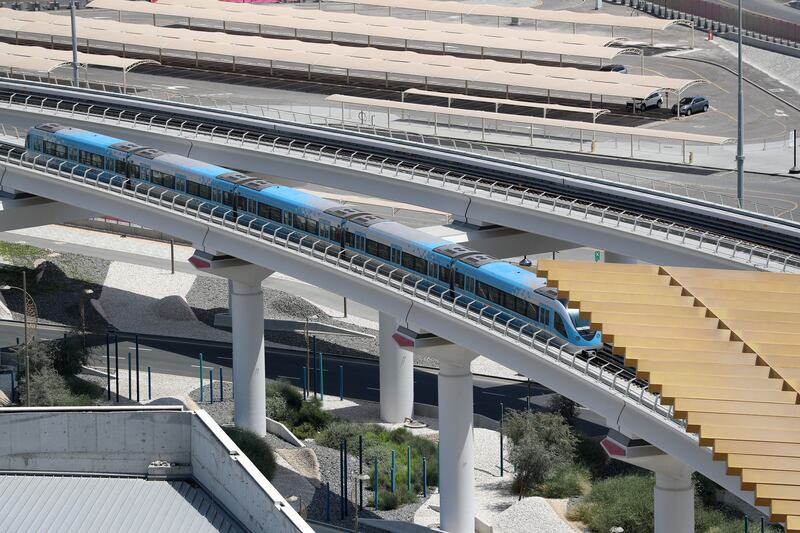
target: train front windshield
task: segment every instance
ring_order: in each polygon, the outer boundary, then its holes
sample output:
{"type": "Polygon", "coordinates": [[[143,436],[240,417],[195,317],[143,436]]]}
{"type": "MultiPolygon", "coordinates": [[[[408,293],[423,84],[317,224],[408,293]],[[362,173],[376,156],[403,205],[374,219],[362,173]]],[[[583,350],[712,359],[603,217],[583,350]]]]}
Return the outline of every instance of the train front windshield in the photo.
{"type": "Polygon", "coordinates": [[[579,315],[579,310],[570,308],[568,311],[569,316],[576,329],[582,337],[587,340],[593,339],[595,335],[595,331],[591,330],[591,325],[590,321],[581,319],[579,315]]]}

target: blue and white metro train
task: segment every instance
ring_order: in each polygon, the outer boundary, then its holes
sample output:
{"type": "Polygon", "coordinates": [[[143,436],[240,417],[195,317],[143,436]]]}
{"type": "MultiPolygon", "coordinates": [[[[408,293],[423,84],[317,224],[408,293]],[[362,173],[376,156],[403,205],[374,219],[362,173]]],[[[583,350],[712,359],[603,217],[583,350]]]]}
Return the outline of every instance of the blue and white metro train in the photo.
{"type": "MultiPolygon", "coordinates": [[[[64,160],[109,181],[114,174],[127,178],[133,184],[144,182],[192,197],[194,205],[225,206],[247,223],[255,219],[253,227],[270,226],[270,231],[305,233],[341,247],[344,254],[355,252],[401,269],[433,284],[436,292],[452,298],[462,294],[481,303],[472,305],[476,311],[483,304],[501,312],[497,320],[501,323],[514,319],[509,325],[517,329],[530,324],[528,331],[543,328],[579,349],[589,350],[602,348],[601,332],[591,330],[588,322],[580,319],[577,310],[566,308],[567,302],[557,298],[557,292],[546,287],[545,280],[511,264],[346,205],[342,205],[313,195],[203,162],[84,130],[48,123],[29,129],[25,145],[31,158],[41,154],[64,160]]],[[[486,317],[494,313],[487,308],[486,317]]]]}

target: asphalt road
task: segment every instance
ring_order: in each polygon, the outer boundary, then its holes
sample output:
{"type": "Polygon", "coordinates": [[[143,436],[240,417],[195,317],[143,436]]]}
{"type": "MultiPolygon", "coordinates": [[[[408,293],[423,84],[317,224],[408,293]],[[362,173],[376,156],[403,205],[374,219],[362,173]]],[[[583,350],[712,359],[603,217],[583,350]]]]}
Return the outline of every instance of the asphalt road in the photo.
{"type": "MultiPolygon", "coordinates": [[[[142,374],[141,395],[146,396],[146,368],[151,367],[153,372],[183,376],[199,376],[199,353],[203,354],[204,375],[211,369],[216,380],[221,366],[225,382],[231,380],[231,344],[174,338],[144,336],[140,339],[139,362],[142,374]]],[[[339,395],[340,379],[340,365],[344,373],[344,393],[347,398],[379,402],[379,368],[377,360],[323,355],[323,389],[326,394],[339,395]]],[[[474,412],[495,419],[499,417],[501,402],[506,408],[526,409],[530,386],[524,381],[475,375],[473,379],[474,412]]],[[[267,349],[266,354],[266,377],[270,379],[287,379],[297,386],[302,387],[303,368],[306,364],[306,353],[301,351],[277,350],[267,349]]],[[[437,370],[417,367],[414,373],[414,384],[415,401],[437,406],[437,370]]],[[[117,350],[112,335],[109,349],[111,372],[115,371],[115,353],[119,354],[119,367],[126,369],[128,353],[131,354],[132,365],[135,370],[135,344],[133,338],[120,336],[117,350]]],[[[90,359],[89,365],[104,371],[106,367],[105,346],[105,334],[87,336],[87,345],[97,354],[90,359]]],[[[22,337],[22,323],[2,322],[0,326],[0,346],[5,351],[16,344],[17,339],[22,337]]],[[[37,338],[44,340],[57,339],[63,335],[63,328],[39,326],[37,338]]],[[[531,383],[530,388],[531,397],[552,392],[539,384],[531,383]]],[[[126,383],[120,383],[121,390],[125,392],[126,383]]]]}

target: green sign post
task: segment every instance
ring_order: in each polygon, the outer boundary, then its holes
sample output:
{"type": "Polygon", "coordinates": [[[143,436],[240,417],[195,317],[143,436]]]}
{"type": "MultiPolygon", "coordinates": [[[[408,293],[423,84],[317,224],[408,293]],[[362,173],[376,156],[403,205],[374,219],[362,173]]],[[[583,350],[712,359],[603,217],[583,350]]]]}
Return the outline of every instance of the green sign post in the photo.
{"type": "Polygon", "coordinates": [[[595,262],[599,262],[601,258],[601,251],[599,250],[595,250],[594,255],[594,260],[595,262]]]}

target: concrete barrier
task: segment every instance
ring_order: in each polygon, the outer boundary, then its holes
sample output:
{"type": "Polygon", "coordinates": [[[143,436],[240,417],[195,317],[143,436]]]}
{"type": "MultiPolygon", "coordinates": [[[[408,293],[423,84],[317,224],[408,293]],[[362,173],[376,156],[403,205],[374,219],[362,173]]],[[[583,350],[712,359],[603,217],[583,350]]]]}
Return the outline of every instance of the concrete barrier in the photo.
{"type": "Polygon", "coordinates": [[[268,417],[266,419],[266,428],[268,432],[283,439],[299,448],[304,448],[307,446],[297,437],[283,424],[268,417]]]}

